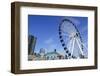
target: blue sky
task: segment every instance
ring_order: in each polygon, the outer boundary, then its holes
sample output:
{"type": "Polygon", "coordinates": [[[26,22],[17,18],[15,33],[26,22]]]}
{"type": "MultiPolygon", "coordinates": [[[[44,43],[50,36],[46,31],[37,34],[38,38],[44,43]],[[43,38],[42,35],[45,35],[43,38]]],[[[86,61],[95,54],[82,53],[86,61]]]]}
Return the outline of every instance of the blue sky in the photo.
{"type": "Polygon", "coordinates": [[[88,35],[87,30],[88,32],[88,18],[86,17],[81,17],[65,16],[54,16],[38,15],[28,15],[28,34],[31,35],[35,35],[33,36],[37,37],[36,47],[35,48],[35,52],[39,52],[41,48],[47,49],[46,50],[46,52],[49,52],[55,50],[53,49],[57,49],[57,51],[62,52],[63,52],[63,47],[62,47],[59,39],[58,28],[59,24],[63,18],[64,19],[67,18],[73,21],[76,25],[79,31],[80,32],[85,45],[86,45],[87,48],[87,43],[88,35]]]}

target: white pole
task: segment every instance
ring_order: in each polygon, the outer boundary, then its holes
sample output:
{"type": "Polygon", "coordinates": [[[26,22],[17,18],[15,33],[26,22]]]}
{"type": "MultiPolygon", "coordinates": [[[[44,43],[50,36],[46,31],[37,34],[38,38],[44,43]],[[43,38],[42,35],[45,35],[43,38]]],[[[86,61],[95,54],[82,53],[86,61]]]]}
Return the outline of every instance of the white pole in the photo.
{"type": "Polygon", "coordinates": [[[73,42],[71,52],[71,57],[73,55],[73,51],[75,42],[75,38],[73,38],[73,40],[72,44],[73,42]]]}
{"type": "Polygon", "coordinates": [[[80,41],[75,38],[79,47],[81,53],[83,56],[83,52],[79,43],[79,42],[80,41]]]}
{"type": "Polygon", "coordinates": [[[79,40],[80,44],[82,44],[85,48],[87,50],[86,46],[79,40]]]}

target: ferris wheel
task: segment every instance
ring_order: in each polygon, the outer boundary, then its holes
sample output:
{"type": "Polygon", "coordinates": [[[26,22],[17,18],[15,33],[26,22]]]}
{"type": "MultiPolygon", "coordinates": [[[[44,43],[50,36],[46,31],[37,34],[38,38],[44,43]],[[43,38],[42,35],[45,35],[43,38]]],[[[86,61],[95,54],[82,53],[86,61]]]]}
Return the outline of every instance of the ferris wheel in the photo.
{"type": "Polygon", "coordinates": [[[87,58],[86,53],[85,55],[85,51],[87,51],[87,49],[84,44],[82,40],[82,38],[79,31],[76,26],[71,20],[67,19],[63,19],[59,25],[59,38],[63,48],[64,48],[65,53],[66,51],[65,58],[68,59],[72,59],[83,58],[81,59],[87,58]]]}

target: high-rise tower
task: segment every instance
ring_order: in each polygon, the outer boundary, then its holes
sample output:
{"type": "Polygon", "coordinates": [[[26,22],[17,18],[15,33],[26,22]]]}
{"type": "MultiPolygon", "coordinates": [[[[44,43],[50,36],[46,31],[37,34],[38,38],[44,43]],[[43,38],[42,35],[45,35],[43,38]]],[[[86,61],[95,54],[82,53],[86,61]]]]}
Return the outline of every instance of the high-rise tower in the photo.
{"type": "Polygon", "coordinates": [[[36,43],[37,38],[32,35],[29,35],[28,40],[28,55],[33,55],[36,43]]]}

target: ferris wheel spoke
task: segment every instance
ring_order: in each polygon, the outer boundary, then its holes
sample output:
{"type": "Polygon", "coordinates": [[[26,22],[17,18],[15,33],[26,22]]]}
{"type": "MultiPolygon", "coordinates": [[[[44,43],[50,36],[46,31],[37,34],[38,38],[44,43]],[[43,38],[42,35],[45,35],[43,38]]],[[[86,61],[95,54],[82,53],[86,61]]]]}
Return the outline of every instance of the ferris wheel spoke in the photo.
{"type": "MultiPolygon", "coordinates": [[[[68,38],[66,38],[65,41],[66,47],[70,47],[72,42],[72,39],[68,38]]],[[[70,51],[70,48],[67,49],[70,51]]]]}
{"type": "Polygon", "coordinates": [[[65,33],[62,33],[61,35],[66,37],[69,38],[69,35],[65,33]]]}
{"type": "Polygon", "coordinates": [[[72,45],[71,47],[71,45],[73,41],[73,39],[70,39],[68,43],[67,47],[70,47],[68,48],[70,52],[71,50],[72,45]]]}

